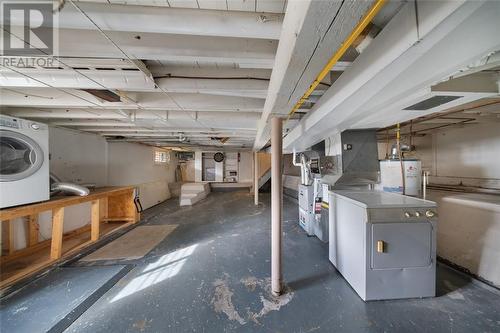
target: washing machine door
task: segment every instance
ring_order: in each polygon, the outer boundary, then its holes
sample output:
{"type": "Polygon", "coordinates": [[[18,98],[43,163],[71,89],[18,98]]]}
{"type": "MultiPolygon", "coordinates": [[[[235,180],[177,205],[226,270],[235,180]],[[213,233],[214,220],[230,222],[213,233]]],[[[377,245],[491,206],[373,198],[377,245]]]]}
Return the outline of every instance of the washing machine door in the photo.
{"type": "Polygon", "coordinates": [[[24,179],[32,175],[40,169],[43,163],[44,159],[43,151],[37,143],[26,135],[16,132],[8,130],[0,130],[0,182],[10,182],[24,179]]]}

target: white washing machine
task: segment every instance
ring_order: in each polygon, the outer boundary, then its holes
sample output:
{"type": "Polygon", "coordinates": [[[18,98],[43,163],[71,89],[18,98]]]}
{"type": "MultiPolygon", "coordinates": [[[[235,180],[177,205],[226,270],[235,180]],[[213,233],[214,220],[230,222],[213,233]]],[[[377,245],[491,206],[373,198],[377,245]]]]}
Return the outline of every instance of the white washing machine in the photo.
{"type": "Polygon", "coordinates": [[[47,200],[50,198],[49,186],[49,157],[48,126],[43,124],[27,120],[0,115],[0,208],[4,208],[14,206],[47,200]]]}

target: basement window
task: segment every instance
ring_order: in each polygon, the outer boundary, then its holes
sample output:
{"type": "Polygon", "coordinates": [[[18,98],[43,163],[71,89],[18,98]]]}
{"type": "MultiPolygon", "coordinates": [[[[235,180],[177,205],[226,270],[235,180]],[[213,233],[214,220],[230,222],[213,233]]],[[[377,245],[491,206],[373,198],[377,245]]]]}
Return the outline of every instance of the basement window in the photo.
{"type": "Polygon", "coordinates": [[[154,163],[157,164],[168,164],[170,161],[170,156],[169,152],[156,150],[154,156],[154,163]]]}

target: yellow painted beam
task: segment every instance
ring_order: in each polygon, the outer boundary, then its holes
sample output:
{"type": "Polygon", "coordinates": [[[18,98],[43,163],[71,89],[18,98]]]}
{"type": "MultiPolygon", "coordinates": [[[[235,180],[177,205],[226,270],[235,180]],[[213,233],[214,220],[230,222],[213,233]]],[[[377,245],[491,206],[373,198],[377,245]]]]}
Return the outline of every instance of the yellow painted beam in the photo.
{"type": "Polygon", "coordinates": [[[353,43],[370,23],[386,2],[386,0],[377,0],[364,16],[346,39],[341,45],[339,49],[332,56],[313,82],[308,89],[295,105],[289,113],[287,120],[298,110],[316,88],[353,43]]]}

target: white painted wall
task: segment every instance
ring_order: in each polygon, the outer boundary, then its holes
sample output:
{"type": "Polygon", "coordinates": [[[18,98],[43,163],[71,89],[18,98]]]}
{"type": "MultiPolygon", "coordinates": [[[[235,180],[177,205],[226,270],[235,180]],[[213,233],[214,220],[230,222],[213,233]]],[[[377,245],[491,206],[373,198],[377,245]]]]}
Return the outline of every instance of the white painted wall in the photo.
{"type": "Polygon", "coordinates": [[[293,163],[293,154],[284,154],[283,157],[283,187],[293,192],[290,193],[294,193],[298,192],[298,187],[300,183],[300,167],[294,166],[293,163]]]}
{"type": "Polygon", "coordinates": [[[202,169],[203,165],[202,160],[202,151],[195,151],[195,160],[194,165],[195,171],[194,169],[195,178],[195,182],[201,182],[202,180],[202,173],[203,173],[202,169]]]}
{"type": "MultiPolygon", "coordinates": [[[[238,165],[238,183],[244,183],[253,182],[253,153],[250,151],[240,151],[240,161],[238,165]]],[[[195,158],[194,162],[186,164],[187,172],[188,176],[194,174],[194,182],[202,182],[202,154],[206,151],[195,151],[195,158]]],[[[216,175],[220,175],[220,177],[216,179],[217,183],[223,181],[223,163],[215,163],[216,169],[216,175]]],[[[212,152],[217,152],[215,151],[209,151],[212,152]]]]}
{"type": "Polygon", "coordinates": [[[253,170],[254,165],[253,158],[253,152],[249,151],[243,151],[245,152],[240,152],[239,173],[239,182],[253,182],[254,173],[253,170]]]}
{"type": "Polygon", "coordinates": [[[215,167],[215,181],[218,182],[223,182],[224,180],[224,161],[222,162],[216,162],[214,163],[215,167]]]}
{"type": "Polygon", "coordinates": [[[167,184],[175,181],[175,170],[177,163],[174,153],[170,153],[170,163],[166,164],[154,164],[154,155],[155,151],[160,149],[144,145],[133,143],[110,142],[108,145],[109,156],[108,161],[108,185],[112,186],[133,185],[138,186],[140,190],[140,198],[143,208],[146,209],[170,198],[171,195],[167,184]]]}
{"type": "Polygon", "coordinates": [[[283,175],[283,187],[293,191],[298,192],[298,188],[301,180],[300,176],[288,175],[283,175]]]}
{"type": "Polygon", "coordinates": [[[102,137],[97,135],[64,129],[51,127],[49,135],[50,171],[63,181],[78,183],[94,183],[98,186],[105,186],[107,183],[107,174],[108,146],[106,140],[102,137]]]}
{"type": "Polygon", "coordinates": [[[493,186],[500,189],[500,158],[500,123],[496,122],[473,125],[461,128],[436,133],[432,136],[433,140],[433,168],[431,172],[437,178],[433,180],[438,183],[450,183],[459,184],[469,178],[477,180],[496,180],[497,184],[493,186]]]}
{"type": "MultiPolygon", "coordinates": [[[[500,153],[500,122],[469,125],[461,128],[451,128],[420,137],[414,138],[414,144],[417,149],[411,156],[422,160],[422,167],[424,171],[429,171],[431,183],[453,185],[480,186],[500,189],[500,153]]],[[[385,158],[386,148],[386,143],[379,143],[379,159],[385,158]]],[[[389,149],[394,142],[390,140],[389,149]]],[[[410,143],[407,138],[404,143],[410,143]]]]}
{"type": "Polygon", "coordinates": [[[466,194],[436,191],[428,191],[428,199],[438,202],[438,212],[439,218],[437,234],[437,247],[438,255],[456,264],[489,281],[495,285],[500,287],[500,196],[483,194],[466,194]]]}
{"type": "Polygon", "coordinates": [[[182,179],[185,181],[190,182],[195,182],[195,160],[189,160],[185,162],[184,163],[186,172],[185,175],[186,179],[182,179]]]}

